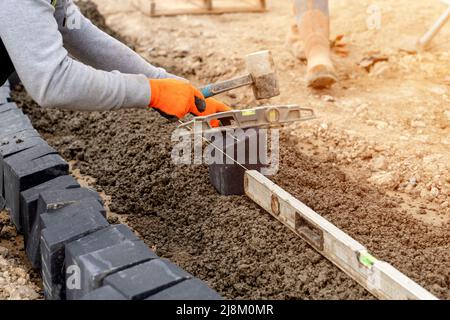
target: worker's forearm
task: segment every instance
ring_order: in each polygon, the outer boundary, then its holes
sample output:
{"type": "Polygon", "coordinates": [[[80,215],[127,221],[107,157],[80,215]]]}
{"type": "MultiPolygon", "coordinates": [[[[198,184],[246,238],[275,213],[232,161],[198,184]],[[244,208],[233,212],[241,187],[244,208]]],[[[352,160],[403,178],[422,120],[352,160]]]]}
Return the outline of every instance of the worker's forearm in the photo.
{"type": "Polygon", "coordinates": [[[109,72],[94,69],[70,58],[66,57],[61,61],[60,65],[55,71],[48,83],[47,93],[41,94],[40,104],[45,107],[55,107],[68,110],[91,111],[101,111],[114,110],[126,108],[144,108],[148,107],[151,96],[150,88],[147,77],[143,75],[134,75],[121,73],[117,71],[109,72]]]}
{"type": "Polygon", "coordinates": [[[60,32],[63,36],[65,48],[69,51],[69,53],[80,61],[101,70],[110,71],[117,70],[123,73],[134,74],[143,74],[152,79],[169,78],[175,77],[161,68],[156,68],[150,64],[128,47],[99,29],[83,16],[76,5],[71,1],[66,1],[67,5],[64,6],[65,1],[60,1],[56,9],[55,15],[58,23],[60,32]]]}
{"type": "Polygon", "coordinates": [[[0,0],[0,36],[27,91],[41,106],[66,108],[76,110],[107,110],[134,107],[146,108],[150,100],[150,88],[146,75],[133,75],[116,72],[109,72],[97,70],[72,59],[63,47],[63,40],[56,21],[53,15],[54,9],[47,0],[0,0]]]}

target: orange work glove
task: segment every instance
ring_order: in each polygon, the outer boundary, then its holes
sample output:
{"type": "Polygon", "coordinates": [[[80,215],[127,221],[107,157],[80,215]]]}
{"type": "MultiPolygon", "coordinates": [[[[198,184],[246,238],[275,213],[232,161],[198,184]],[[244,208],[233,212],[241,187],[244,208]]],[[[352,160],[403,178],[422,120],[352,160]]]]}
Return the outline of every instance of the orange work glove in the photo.
{"type": "MultiPolygon", "coordinates": [[[[189,83],[180,80],[172,79],[150,79],[151,93],[151,101],[149,107],[154,109],[169,120],[178,120],[190,113],[196,116],[204,116],[231,110],[228,106],[214,99],[210,98],[205,100],[201,92],[189,83]]],[[[215,122],[214,126],[218,126],[215,122]]]]}

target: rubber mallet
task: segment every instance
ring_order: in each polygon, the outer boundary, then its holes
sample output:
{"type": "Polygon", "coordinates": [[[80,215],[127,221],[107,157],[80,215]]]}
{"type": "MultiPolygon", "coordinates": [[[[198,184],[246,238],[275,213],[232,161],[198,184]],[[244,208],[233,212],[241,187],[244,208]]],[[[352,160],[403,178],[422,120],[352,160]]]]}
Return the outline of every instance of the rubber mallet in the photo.
{"type": "Polygon", "coordinates": [[[280,95],[280,91],[273,58],[270,51],[261,51],[248,55],[246,58],[247,75],[209,85],[201,89],[202,94],[207,98],[245,86],[252,86],[255,98],[258,100],[271,98],[280,95]]]}

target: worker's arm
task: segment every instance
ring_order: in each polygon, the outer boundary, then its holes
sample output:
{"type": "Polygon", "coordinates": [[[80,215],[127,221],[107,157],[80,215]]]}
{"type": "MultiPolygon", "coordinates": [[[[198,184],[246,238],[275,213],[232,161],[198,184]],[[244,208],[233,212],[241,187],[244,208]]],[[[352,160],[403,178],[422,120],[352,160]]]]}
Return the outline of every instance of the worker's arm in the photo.
{"type": "Polygon", "coordinates": [[[132,107],[147,108],[151,100],[150,86],[146,75],[127,74],[116,72],[109,72],[95,69],[71,58],[63,46],[63,39],[54,16],[54,9],[48,0],[0,0],[0,36],[23,83],[28,92],[42,107],[57,107],[76,110],[107,110],[132,107]]]}
{"type": "Polygon", "coordinates": [[[135,52],[119,41],[99,29],[88,19],[83,16],[78,7],[74,4],[72,0],[60,0],[56,8],[55,16],[58,23],[59,29],[63,37],[64,45],[71,55],[80,61],[98,69],[108,71],[117,70],[123,73],[134,74],[144,74],[149,78],[153,79],[172,78],[178,78],[173,75],[168,73],[163,68],[157,68],[151,65],[135,52]]]}

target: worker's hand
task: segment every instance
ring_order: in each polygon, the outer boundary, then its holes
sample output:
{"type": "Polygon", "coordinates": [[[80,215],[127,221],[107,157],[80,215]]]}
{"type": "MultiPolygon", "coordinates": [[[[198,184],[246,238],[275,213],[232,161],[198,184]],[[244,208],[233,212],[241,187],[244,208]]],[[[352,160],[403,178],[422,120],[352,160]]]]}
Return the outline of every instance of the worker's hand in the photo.
{"type": "Polygon", "coordinates": [[[212,98],[205,100],[201,92],[189,83],[184,81],[173,79],[154,79],[150,80],[151,92],[151,101],[149,107],[153,108],[170,120],[175,120],[183,118],[190,113],[196,116],[204,116],[231,110],[228,106],[212,98]]]}
{"type": "MultiPolygon", "coordinates": [[[[232,110],[231,109],[231,108],[219,101],[213,98],[208,98],[207,100],[206,98],[207,108],[207,109],[212,110],[216,110],[214,113],[224,112],[232,110]]],[[[216,128],[220,126],[220,121],[218,120],[211,120],[210,123],[211,127],[216,128]]]]}

